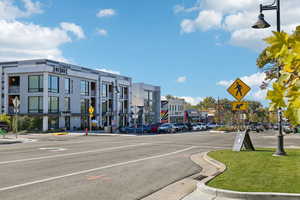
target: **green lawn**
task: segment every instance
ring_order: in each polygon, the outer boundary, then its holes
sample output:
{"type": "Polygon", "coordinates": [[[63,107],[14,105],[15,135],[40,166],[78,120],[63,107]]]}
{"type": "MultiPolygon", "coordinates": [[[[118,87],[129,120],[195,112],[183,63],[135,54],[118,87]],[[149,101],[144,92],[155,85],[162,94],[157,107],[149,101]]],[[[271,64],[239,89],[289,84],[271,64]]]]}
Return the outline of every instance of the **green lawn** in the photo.
{"type": "Polygon", "coordinates": [[[300,193],[300,150],[290,149],[287,150],[288,156],[282,157],[273,157],[274,149],[258,149],[257,151],[251,152],[250,151],[234,152],[230,150],[222,150],[208,153],[209,156],[225,164],[227,167],[226,171],[209,182],[208,185],[217,188],[246,192],[272,192],[295,193],[300,193]]]}

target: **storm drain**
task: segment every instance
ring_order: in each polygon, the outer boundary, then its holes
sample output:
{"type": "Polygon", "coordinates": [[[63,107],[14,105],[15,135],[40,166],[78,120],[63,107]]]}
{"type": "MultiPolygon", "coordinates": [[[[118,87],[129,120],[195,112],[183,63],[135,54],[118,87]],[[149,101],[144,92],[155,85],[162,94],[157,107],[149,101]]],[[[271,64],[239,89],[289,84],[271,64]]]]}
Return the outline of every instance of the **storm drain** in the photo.
{"type": "Polygon", "coordinates": [[[207,176],[201,175],[198,176],[194,178],[194,179],[198,181],[200,181],[206,178],[207,178],[207,176]]]}

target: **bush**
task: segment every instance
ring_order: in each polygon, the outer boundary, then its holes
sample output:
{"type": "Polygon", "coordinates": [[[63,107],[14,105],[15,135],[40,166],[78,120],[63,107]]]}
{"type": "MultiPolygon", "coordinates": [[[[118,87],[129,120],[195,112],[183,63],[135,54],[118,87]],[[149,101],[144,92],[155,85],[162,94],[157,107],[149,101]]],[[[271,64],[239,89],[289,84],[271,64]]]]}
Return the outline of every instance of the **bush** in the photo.
{"type": "Polygon", "coordinates": [[[221,131],[229,132],[233,132],[237,131],[237,128],[232,126],[222,126],[224,127],[219,127],[214,130],[221,131]]]}

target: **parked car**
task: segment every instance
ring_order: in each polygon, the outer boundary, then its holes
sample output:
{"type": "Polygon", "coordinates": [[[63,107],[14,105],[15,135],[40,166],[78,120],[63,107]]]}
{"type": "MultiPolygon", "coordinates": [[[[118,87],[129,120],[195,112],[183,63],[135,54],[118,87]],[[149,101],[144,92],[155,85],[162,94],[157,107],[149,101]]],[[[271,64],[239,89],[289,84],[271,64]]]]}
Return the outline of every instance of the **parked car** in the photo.
{"type": "Polygon", "coordinates": [[[254,122],[252,122],[249,124],[250,128],[251,131],[262,132],[264,131],[264,128],[262,124],[260,123],[254,122]]]}
{"type": "Polygon", "coordinates": [[[174,124],[168,123],[164,123],[166,124],[161,124],[163,125],[159,126],[158,131],[158,133],[175,133],[176,131],[176,126],[174,124]]]}
{"type": "Polygon", "coordinates": [[[208,123],[207,125],[209,129],[211,129],[219,127],[219,125],[215,123],[208,123]]]}
{"type": "Polygon", "coordinates": [[[9,124],[5,121],[0,121],[0,129],[5,130],[7,133],[9,130],[9,124]]]}
{"type": "Polygon", "coordinates": [[[199,124],[193,124],[192,127],[193,132],[194,131],[198,131],[205,130],[205,127],[203,125],[199,124]]]}
{"type": "Polygon", "coordinates": [[[176,126],[177,131],[188,131],[188,127],[183,123],[177,123],[173,124],[176,126]]]}
{"type": "Polygon", "coordinates": [[[202,128],[202,130],[208,130],[209,128],[207,124],[203,123],[198,123],[198,126],[199,124],[202,128]]]}
{"type": "Polygon", "coordinates": [[[278,124],[274,124],[273,127],[274,130],[278,130],[279,129],[279,125],[278,124]]]}
{"type": "Polygon", "coordinates": [[[283,132],[288,133],[292,133],[293,131],[293,129],[291,125],[289,124],[285,124],[282,126],[283,132]]]}
{"type": "Polygon", "coordinates": [[[136,127],[134,126],[121,128],[120,131],[126,133],[150,133],[151,131],[151,130],[150,126],[143,125],[139,125],[136,127]]]}
{"type": "Polygon", "coordinates": [[[158,131],[159,126],[163,124],[161,123],[158,123],[150,125],[151,132],[153,133],[157,133],[158,131]]]}

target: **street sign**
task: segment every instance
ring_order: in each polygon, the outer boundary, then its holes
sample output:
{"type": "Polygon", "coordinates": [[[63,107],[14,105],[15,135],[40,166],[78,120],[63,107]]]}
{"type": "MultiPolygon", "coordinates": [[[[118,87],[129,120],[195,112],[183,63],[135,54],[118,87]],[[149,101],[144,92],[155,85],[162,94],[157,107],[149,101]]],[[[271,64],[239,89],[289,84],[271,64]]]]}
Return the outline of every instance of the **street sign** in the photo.
{"type": "Polygon", "coordinates": [[[18,113],[19,112],[20,102],[19,98],[17,97],[16,96],[13,100],[14,110],[15,113],[18,113]]]}
{"type": "Polygon", "coordinates": [[[234,82],[227,90],[233,97],[239,101],[244,98],[251,89],[248,85],[241,80],[240,79],[236,79],[234,82]]]}
{"type": "Polygon", "coordinates": [[[237,133],[235,139],[234,144],[232,150],[233,151],[241,151],[241,150],[243,147],[244,146],[246,150],[250,150],[255,151],[255,149],[252,143],[251,139],[249,135],[250,130],[249,129],[244,132],[241,132],[237,133]]]}
{"type": "Polygon", "coordinates": [[[94,108],[91,106],[90,106],[88,111],[89,111],[90,114],[93,114],[94,112],[94,108]]]}
{"type": "Polygon", "coordinates": [[[248,109],[248,102],[232,102],[232,110],[235,111],[244,111],[248,109]]]}

